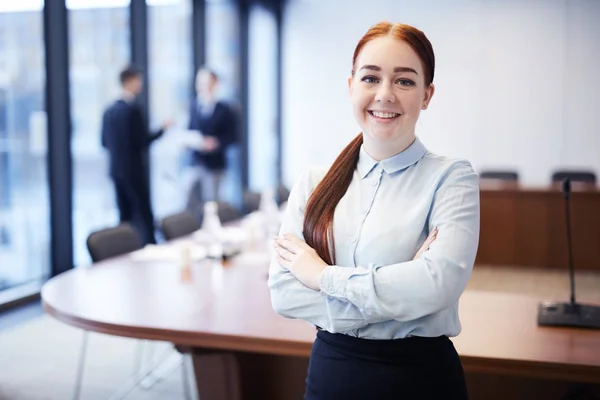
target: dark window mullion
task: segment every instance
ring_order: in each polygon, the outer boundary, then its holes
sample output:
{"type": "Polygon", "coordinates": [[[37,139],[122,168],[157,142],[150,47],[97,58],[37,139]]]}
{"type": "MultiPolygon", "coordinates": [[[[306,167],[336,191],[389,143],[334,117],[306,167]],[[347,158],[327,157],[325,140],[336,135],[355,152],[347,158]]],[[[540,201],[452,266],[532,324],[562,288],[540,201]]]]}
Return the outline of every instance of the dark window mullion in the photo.
{"type": "Polygon", "coordinates": [[[193,70],[191,88],[192,96],[195,97],[195,77],[196,71],[206,63],[206,0],[193,0],[192,17],[193,18],[192,25],[192,35],[193,57],[193,70]]]}
{"type": "MultiPolygon", "coordinates": [[[[131,63],[143,71],[143,81],[144,89],[141,94],[137,97],[137,101],[141,108],[148,127],[151,120],[149,110],[149,93],[151,89],[149,85],[148,40],[147,6],[145,0],[130,0],[130,39],[131,63]]],[[[147,183],[149,188],[151,183],[150,175],[149,154],[149,150],[146,148],[144,156],[146,160],[145,171],[147,183]]],[[[149,189],[150,194],[152,189],[149,189]]]]}
{"type": "Polygon", "coordinates": [[[144,111],[144,115],[148,118],[149,114],[149,92],[151,89],[148,85],[149,78],[148,73],[148,39],[147,6],[145,0],[131,0],[130,5],[130,28],[131,62],[137,67],[142,69],[144,73],[144,89],[138,98],[139,103],[144,111]]]}
{"type": "Polygon", "coordinates": [[[240,27],[239,33],[240,53],[239,77],[240,75],[240,104],[241,108],[240,135],[240,148],[241,166],[242,188],[245,192],[249,186],[249,150],[248,129],[249,121],[248,117],[249,95],[249,26],[250,0],[238,0],[240,27]]]}
{"type": "Polygon", "coordinates": [[[47,157],[50,200],[51,254],[51,277],[73,268],[73,259],[72,194],[73,190],[72,173],[72,164],[70,148],[71,134],[68,29],[68,19],[66,5],[64,0],[46,0],[43,13],[44,17],[44,38],[46,77],[45,98],[45,106],[47,114],[47,127],[48,149],[47,157]]]}

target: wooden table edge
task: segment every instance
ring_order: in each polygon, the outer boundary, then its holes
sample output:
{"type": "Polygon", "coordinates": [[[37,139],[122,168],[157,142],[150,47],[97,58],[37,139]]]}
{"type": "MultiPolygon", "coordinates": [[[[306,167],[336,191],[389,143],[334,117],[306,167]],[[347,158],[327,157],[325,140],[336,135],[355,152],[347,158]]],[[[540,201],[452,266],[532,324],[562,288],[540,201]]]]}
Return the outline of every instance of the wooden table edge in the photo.
{"type": "MultiPolygon", "coordinates": [[[[287,356],[309,358],[313,342],[304,342],[288,340],[278,340],[196,332],[179,332],[147,327],[133,327],[89,320],[67,314],[53,307],[42,299],[43,307],[49,315],[64,323],[84,330],[111,335],[139,339],[165,341],[184,346],[189,346],[206,350],[221,350],[256,353],[280,356],[287,356]]],[[[491,358],[463,355],[459,354],[465,371],[469,372],[529,378],[552,379],[591,383],[600,383],[600,368],[596,366],[591,366],[529,361],[524,360],[491,358]]]]}
{"type": "Polygon", "coordinates": [[[263,338],[249,338],[245,336],[228,335],[197,332],[186,332],[167,330],[149,327],[135,327],[88,320],[83,318],[64,313],[42,300],[43,307],[48,314],[58,320],[68,325],[88,331],[116,336],[147,340],[166,341],[179,345],[203,348],[267,354],[284,356],[309,357],[313,342],[304,342],[289,340],[278,340],[263,338]]]}

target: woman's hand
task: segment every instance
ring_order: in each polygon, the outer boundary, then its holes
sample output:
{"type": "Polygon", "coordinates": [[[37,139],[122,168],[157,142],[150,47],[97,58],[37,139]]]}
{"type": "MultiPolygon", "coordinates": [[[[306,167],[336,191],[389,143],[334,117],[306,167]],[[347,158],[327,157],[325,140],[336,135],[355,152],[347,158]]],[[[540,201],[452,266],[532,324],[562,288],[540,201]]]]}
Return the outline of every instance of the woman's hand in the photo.
{"type": "Polygon", "coordinates": [[[428,236],[423,244],[414,257],[413,260],[415,260],[419,258],[428,250],[429,250],[429,246],[435,241],[437,237],[438,230],[436,227],[434,230],[430,232],[429,236],[428,236]]]}
{"type": "Polygon", "coordinates": [[[314,290],[320,290],[320,276],[323,270],[328,266],[313,249],[302,240],[293,234],[286,234],[281,237],[276,237],[274,244],[276,250],[278,263],[284,268],[288,270],[301,282],[306,286],[314,290]]]}

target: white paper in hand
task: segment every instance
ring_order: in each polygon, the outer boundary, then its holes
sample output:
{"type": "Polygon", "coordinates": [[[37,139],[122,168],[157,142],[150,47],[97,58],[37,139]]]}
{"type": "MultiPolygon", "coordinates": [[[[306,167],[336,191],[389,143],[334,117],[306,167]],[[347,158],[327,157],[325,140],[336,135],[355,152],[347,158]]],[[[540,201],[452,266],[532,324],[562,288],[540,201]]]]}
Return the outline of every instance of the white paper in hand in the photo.
{"type": "Polygon", "coordinates": [[[176,132],[179,144],[183,147],[186,147],[191,149],[202,150],[204,138],[201,132],[196,130],[183,130],[176,132]]]}

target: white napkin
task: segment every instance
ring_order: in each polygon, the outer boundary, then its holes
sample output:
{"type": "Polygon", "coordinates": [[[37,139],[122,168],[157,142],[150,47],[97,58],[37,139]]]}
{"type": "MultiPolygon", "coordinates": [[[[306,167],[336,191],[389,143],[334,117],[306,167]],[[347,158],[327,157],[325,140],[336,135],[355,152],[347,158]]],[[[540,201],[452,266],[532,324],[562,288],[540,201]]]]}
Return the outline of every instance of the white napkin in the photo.
{"type": "MultiPolygon", "coordinates": [[[[218,234],[218,240],[223,243],[234,244],[243,244],[247,238],[247,234],[245,229],[241,227],[223,227],[218,234]]],[[[209,243],[214,240],[213,236],[206,232],[201,230],[198,230],[192,234],[192,240],[203,243],[209,243]]]]}
{"type": "MultiPolygon", "coordinates": [[[[148,245],[141,249],[129,254],[131,258],[136,261],[181,261],[183,248],[181,244],[176,245],[174,244],[162,244],[160,245],[148,245]]],[[[208,254],[207,247],[195,244],[186,244],[190,250],[190,261],[197,261],[205,259],[208,254]]]]}

